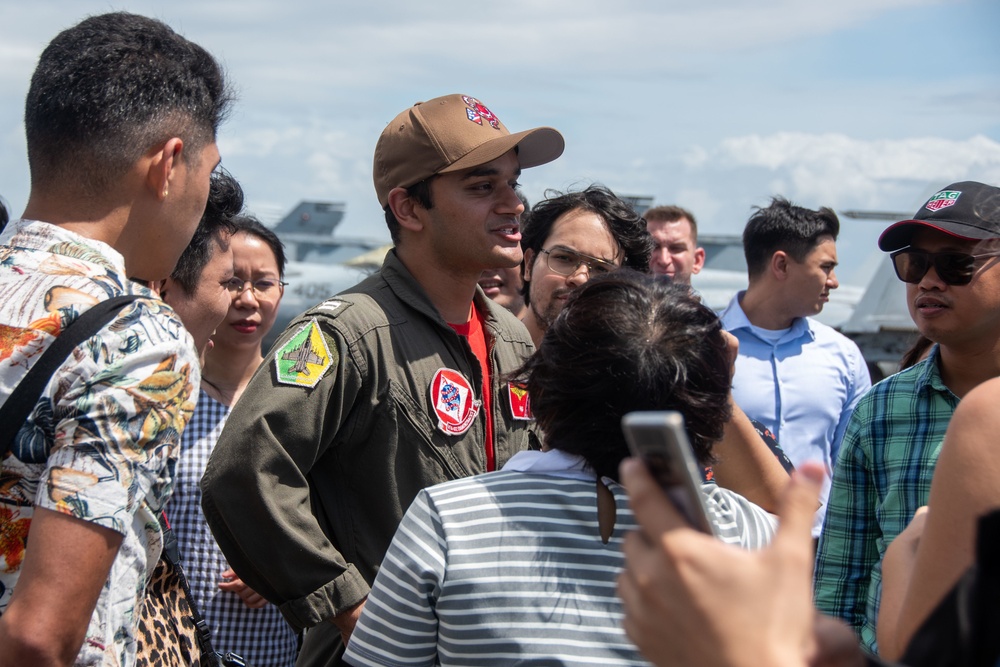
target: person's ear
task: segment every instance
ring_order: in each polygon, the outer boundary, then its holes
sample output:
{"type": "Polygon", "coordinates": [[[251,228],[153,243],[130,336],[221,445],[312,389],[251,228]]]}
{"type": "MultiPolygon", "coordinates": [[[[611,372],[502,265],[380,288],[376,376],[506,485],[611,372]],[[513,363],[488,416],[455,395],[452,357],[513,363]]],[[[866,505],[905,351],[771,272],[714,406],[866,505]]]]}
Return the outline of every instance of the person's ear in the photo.
{"type": "Polygon", "coordinates": [[[181,164],[183,149],[183,141],[177,137],[173,137],[163,143],[153,147],[147,155],[148,163],[146,178],[147,184],[156,198],[160,201],[164,201],[169,195],[170,184],[181,164]]]}
{"type": "Polygon", "coordinates": [[[523,252],[522,277],[522,281],[527,282],[532,279],[532,271],[533,265],[536,255],[532,249],[528,249],[523,252]]]}
{"type": "Polygon", "coordinates": [[[691,273],[694,274],[698,274],[703,268],[705,261],[705,250],[701,247],[697,247],[693,254],[694,258],[694,262],[691,273]]]}
{"type": "Polygon", "coordinates": [[[424,221],[420,214],[426,209],[413,197],[408,194],[406,188],[398,187],[390,191],[388,197],[388,204],[400,226],[405,229],[412,232],[421,232],[424,227],[424,221]]]}
{"type": "Polygon", "coordinates": [[[771,258],[770,267],[771,272],[774,277],[779,280],[785,280],[788,276],[789,264],[791,260],[787,253],[779,250],[774,253],[771,258]]]}

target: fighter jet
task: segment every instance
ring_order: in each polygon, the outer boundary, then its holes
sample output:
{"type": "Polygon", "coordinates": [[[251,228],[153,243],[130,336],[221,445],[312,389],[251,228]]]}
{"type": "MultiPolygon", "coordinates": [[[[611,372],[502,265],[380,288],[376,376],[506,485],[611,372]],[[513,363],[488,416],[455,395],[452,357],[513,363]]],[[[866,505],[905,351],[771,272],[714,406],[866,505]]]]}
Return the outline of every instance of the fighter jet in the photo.
{"type": "Polygon", "coordinates": [[[264,341],[264,350],[268,349],[293,318],[324,300],[358,283],[379,266],[389,246],[386,239],[371,237],[352,237],[336,235],[335,230],[342,221],[346,211],[346,204],[337,202],[303,201],[272,228],[284,244],[287,259],[284,278],[287,283],[274,325],[264,341]],[[374,255],[366,262],[351,262],[374,251],[374,255]]]}
{"type": "Polygon", "coordinates": [[[295,362],[289,371],[291,374],[301,373],[307,376],[311,374],[307,364],[322,364],[326,360],[313,352],[310,341],[307,337],[299,347],[282,355],[282,360],[291,361],[295,362]]]}

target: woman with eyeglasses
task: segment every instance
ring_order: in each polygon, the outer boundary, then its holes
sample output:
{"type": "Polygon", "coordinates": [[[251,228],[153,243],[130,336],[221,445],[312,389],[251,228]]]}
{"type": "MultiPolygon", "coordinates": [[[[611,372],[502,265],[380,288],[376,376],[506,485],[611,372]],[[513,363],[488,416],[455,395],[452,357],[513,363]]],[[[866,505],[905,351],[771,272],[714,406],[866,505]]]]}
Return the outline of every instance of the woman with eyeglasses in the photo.
{"type": "Polygon", "coordinates": [[[232,220],[235,230],[229,240],[233,255],[233,277],[224,284],[231,297],[228,314],[212,336],[212,345],[206,353],[202,374],[201,392],[196,409],[184,435],[177,467],[175,494],[170,509],[193,594],[211,630],[214,647],[217,651],[237,653],[255,667],[294,666],[298,648],[298,635],[285,621],[278,609],[241,581],[230,567],[216,543],[202,512],[200,482],[209,458],[230,412],[263,359],[262,340],[274,324],[284,285],[282,281],[285,259],[282,243],[274,233],[251,216],[238,216],[232,220]]]}

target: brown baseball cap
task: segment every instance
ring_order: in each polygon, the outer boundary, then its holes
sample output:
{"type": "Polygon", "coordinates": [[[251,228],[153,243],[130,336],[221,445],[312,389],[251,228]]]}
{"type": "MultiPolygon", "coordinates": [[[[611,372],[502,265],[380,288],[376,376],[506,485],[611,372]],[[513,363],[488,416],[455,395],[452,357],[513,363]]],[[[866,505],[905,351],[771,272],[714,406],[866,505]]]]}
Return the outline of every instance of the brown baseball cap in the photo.
{"type": "Polygon", "coordinates": [[[383,131],[377,143],[374,158],[374,183],[379,202],[384,209],[387,205],[389,192],[396,187],[409,187],[436,174],[452,172],[474,167],[495,160],[517,146],[521,169],[542,165],[558,158],[564,150],[564,139],[558,131],[548,126],[511,134],[491,110],[474,97],[456,94],[416,103],[395,117],[383,131]]]}

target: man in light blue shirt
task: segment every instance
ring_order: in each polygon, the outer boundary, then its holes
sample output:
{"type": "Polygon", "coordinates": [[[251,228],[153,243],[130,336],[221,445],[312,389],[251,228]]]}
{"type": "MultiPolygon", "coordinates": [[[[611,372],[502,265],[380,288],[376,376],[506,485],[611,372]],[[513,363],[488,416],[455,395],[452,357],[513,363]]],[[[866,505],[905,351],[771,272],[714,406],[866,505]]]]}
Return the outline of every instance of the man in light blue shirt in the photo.
{"type": "MultiPolygon", "coordinates": [[[[797,206],[780,197],[751,216],[742,236],[749,275],[748,289],[737,294],[721,316],[724,327],[738,338],[740,344],[732,397],[748,416],[765,424],[796,466],[808,460],[822,461],[830,473],[854,406],[871,386],[867,366],[856,344],[835,330],[812,319],[829,299],[829,292],[839,286],[834,270],[837,264],[836,244],[840,224],[834,212],[825,206],[817,211],[797,206]]],[[[818,536],[822,525],[830,481],[826,477],[812,534],[818,536]]]]}

